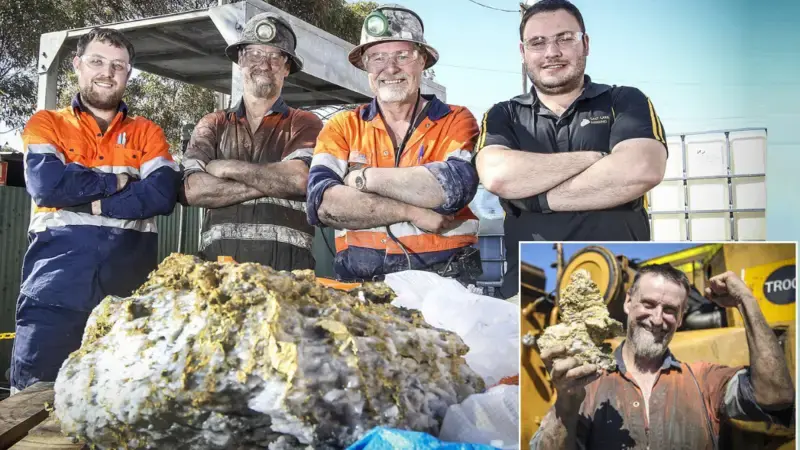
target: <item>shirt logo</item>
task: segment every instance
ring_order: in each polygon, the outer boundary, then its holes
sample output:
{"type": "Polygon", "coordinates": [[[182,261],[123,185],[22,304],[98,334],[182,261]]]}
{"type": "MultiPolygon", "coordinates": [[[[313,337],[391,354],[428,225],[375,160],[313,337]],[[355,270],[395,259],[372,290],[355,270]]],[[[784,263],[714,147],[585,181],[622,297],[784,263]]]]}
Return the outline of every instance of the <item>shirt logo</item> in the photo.
{"type": "Polygon", "coordinates": [[[351,151],[350,153],[348,162],[350,163],[359,164],[367,164],[368,160],[366,155],[357,151],[351,151]]]}
{"type": "Polygon", "coordinates": [[[583,119],[580,124],[581,127],[585,127],[586,125],[593,124],[604,124],[609,123],[610,118],[607,114],[603,116],[597,116],[583,119]]]}

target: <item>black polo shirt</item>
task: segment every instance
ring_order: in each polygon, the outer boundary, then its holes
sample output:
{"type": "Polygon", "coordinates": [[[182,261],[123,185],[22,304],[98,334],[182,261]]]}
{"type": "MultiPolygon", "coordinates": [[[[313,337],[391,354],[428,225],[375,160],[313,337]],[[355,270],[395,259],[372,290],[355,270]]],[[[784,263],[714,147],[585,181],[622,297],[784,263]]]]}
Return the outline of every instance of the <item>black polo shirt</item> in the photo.
{"type": "MultiPolygon", "coordinates": [[[[650,138],[659,140],[666,147],[664,129],[649,99],[639,90],[633,87],[615,86],[593,83],[589,76],[585,76],[585,90],[560,117],[539,102],[533,89],[528,93],[494,105],[484,116],[477,149],[492,145],[506,146],[510,149],[541,153],[580,151],[597,151],[609,153],[619,142],[634,138],[650,138]]],[[[544,213],[523,211],[506,201],[500,200],[507,212],[504,225],[509,271],[506,277],[513,287],[505,282],[503,291],[518,292],[518,242],[523,241],[545,240],[550,241],[641,241],[650,239],[650,228],[643,197],[608,210],[544,213]]]]}

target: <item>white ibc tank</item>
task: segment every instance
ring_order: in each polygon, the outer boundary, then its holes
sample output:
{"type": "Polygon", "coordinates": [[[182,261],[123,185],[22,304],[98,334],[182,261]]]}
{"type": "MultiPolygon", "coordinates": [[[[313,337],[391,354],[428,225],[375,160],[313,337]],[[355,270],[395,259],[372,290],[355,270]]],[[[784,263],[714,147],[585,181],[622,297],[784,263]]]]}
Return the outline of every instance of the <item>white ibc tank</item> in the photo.
{"type": "Polygon", "coordinates": [[[765,129],[746,129],[673,136],[668,138],[669,155],[664,180],[648,194],[653,239],[657,241],[686,241],[766,240],[766,213],[765,167],[767,143],[767,134],[765,129]]]}

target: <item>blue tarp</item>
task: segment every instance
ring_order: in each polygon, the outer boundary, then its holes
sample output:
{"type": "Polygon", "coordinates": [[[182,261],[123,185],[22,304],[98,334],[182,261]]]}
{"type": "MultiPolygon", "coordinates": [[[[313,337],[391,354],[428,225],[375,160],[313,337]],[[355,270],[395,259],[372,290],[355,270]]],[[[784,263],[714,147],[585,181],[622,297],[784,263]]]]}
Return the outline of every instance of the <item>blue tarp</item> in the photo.
{"type": "Polygon", "coordinates": [[[434,449],[439,450],[496,450],[495,447],[479,444],[448,443],[440,441],[432,436],[425,433],[393,429],[381,427],[377,427],[368,432],[364,437],[350,447],[346,450],[430,450],[434,449]]]}

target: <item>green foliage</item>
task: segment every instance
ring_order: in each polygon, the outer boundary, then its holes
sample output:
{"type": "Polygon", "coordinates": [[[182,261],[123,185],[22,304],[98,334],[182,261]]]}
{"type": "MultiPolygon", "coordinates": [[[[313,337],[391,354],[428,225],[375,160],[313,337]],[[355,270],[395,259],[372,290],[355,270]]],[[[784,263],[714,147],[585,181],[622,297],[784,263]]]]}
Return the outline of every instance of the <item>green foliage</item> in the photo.
{"type": "MultiPolygon", "coordinates": [[[[124,0],[118,1],[98,0],[0,0],[0,94],[0,119],[9,128],[21,127],[35,110],[37,77],[36,67],[40,33],[71,29],[206,8],[217,5],[217,0],[124,0]]],[[[174,150],[179,144],[181,121],[195,122],[204,114],[214,109],[214,92],[150,74],[143,73],[130,81],[126,98],[132,113],[150,118],[163,128],[174,150]]],[[[270,4],[354,44],[358,43],[363,19],[378,3],[362,1],[349,3],[344,0],[271,0],[270,4]]],[[[71,48],[66,54],[59,75],[59,105],[66,106],[77,90],[76,78],[72,72],[70,58],[75,52],[71,48]]]]}
{"type": "Polygon", "coordinates": [[[206,114],[215,110],[215,97],[212,92],[196,85],[187,84],[148,73],[142,73],[129,83],[125,101],[136,115],[146,117],[163,128],[174,154],[180,147],[181,126],[185,123],[195,124],[206,114]]]}

